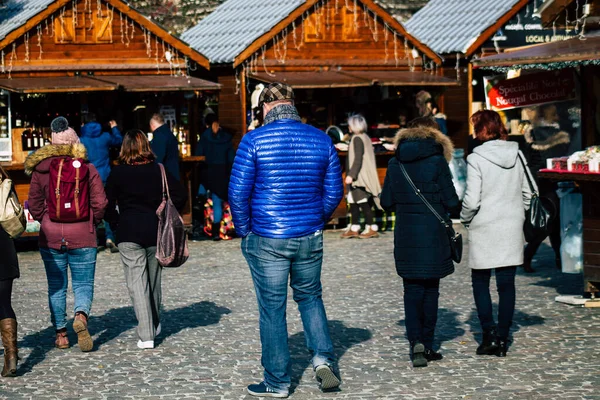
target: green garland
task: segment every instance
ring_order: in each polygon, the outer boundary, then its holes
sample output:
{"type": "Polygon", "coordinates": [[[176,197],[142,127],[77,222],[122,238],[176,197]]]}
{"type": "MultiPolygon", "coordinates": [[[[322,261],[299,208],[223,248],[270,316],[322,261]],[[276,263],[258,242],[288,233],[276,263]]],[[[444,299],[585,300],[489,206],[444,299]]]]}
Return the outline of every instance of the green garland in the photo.
{"type": "Polygon", "coordinates": [[[497,72],[505,73],[510,70],[527,69],[552,70],[558,70],[562,69],[588,65],[600,65],[600,59],[596,59],[592,60],[571,61],[559,62],[542,63],[524,64],[517,64],[509,66],[476,66],[482,69],[491,70],[497,72]]]}

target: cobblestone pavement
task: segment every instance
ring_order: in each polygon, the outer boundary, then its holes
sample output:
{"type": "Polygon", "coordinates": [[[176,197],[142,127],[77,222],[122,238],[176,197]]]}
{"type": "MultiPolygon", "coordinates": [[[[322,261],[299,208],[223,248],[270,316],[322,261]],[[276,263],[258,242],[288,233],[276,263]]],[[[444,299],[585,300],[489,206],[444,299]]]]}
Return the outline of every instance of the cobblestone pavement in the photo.
{"type": "MultiPolygon", "coordinates": [[[[385,233],[377,240],[339,240],[337,232],[327,231],[323,275],[324,297],[331,330],[344,382],[340,392],[320,394],[311,369],[298,313],[291,296],[289,302],[289,342],[293,359],[293,399],[600,399],[600,310],[575,307],[553,302],[556,294],[580,294],[582,285],[580,276],[562,275],[551,265],[550,251],[545,246],[534,266],[538,272],[529,275],[519,271],[517,278],[517,308],[513,329],[514,341],[507,358],[475,356],[475,350],[480,333],[472,297],[469,271],[466,265],[458,265],[456,273],[442,281],[437,339],[445,359],[414,371],[409,362],[402,307],[402,284],[393,267],[393,233],[385,233]]],[[[14,301],[19,321],[19,343],[21,360],[17,379],[0,379],[0,398],[63,399],[246,399],[245,385],[261,381],[262,376],[256,302],[248,269],[239,249],[240,241],[191,243],[191,260],[179,269],[165,270],[163,274],[163,331],[154,350],[140,350],[136,347],[135,318],[127,293],[118,254],[99,253],[94,304],[89,326],[95,342],[94,352],[81,353],[76,344],[66,351],[53,348],[53,330],[50,325],[46,279],[39,252],[20,252],[22,277],[16,283],[14,301]]],[[[76,343],[76,335],[70,329],[69,336],[72,343],[76,343]]],[[[73,298],[69,294],[68,303],[71,310],[73,298]]]]}

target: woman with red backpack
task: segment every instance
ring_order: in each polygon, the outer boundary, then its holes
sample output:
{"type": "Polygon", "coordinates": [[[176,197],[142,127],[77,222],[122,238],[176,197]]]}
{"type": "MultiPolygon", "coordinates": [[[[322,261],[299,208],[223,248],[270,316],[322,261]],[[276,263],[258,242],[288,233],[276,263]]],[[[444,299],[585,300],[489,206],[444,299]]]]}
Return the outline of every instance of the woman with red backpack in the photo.
{"type": "Polygon", "coordinates": [[[81,351],[92,351],[93,342],[88,330],[88,318],[92,305],[97,251],[96,242],[96,225],[102,220],[107,203],[102,181],[95,167],[88,162],[86,150],[75,131],[68,126],[68,121],[63,117],[58,117],[51,122],[52,144],[45,146],[28,156],[25,162],[25,172],[32,176],[28,201],[32,218],[40,222],[39,247],[44,264],[48,281],[48,295],[52,322],[56,330],[56,348],[68,349],[66,299],[68,284],[68,269],[70,269],[75,300],[73,329],[78,334],[78,343],[81,351]]]}

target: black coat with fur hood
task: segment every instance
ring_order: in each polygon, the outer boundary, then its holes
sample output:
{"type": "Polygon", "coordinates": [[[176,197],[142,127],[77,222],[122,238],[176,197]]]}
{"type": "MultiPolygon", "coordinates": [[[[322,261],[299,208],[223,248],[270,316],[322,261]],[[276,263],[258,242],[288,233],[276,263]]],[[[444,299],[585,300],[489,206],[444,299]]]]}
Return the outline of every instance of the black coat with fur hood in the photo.
{"type": "Polygon", "coordinates": [[[402,162],[413,182],[440,215],[445,216],[459,207],[459,200],[454,188],[448,163],[452,159],[453,145],[449,138],[436,129],[421,127],[400,130],[396,137],[397,150],[395,156],[389,163],[381,196],[381,203],[383,207],[396,213],[394,254],[397,272],[402,277],[408,279],[440,279],[454,272],[454,267],[450,252],[450,246],[446,231],[440,222],[415,193],[405,178],[399,166],[402,162]]]}

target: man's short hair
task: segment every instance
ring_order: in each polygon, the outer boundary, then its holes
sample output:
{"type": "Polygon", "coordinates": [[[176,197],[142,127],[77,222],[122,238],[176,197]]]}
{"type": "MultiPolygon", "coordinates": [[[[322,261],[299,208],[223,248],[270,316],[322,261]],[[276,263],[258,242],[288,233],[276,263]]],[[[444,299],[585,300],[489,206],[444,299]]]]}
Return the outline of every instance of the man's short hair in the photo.
{"type": "Polygon", "coordinates": [[[287,84],[278,82],[274,82],[265,87],[261,93],[259,97],[259,107],[266,103],[282,102],[283,103],[293,103],[295,97],[293,90],[291,86],[287,84]]]}
{"type": "Polygon", "coordinates": [[[164,118],[162,114],[158,113],[154,113],[151,118],[151,122],[153,120],[157,123],[162,125],[163,123],[164,125],[164,118]]]}

